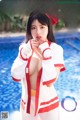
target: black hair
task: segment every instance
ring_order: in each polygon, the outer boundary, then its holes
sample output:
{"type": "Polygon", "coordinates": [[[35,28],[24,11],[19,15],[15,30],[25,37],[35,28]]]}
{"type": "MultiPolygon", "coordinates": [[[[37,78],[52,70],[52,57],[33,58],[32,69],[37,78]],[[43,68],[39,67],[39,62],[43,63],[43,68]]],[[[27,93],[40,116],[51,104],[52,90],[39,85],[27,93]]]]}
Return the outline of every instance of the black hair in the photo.
{"type": "Polygon", "coordinates": [[[47,25],[48,27],[48,34],[47,39],[52,42],[55,42],[55,39],[53,33],[51,20],[49,18],[46,14],[37,10],[38,11],[35,11],[31,12],[29,18],[27,22],[27,26],[26,33],[27,41],[31,39],[32,38],[31,31],[31,26],[33,21],[37,19],[42,25],[47,25]]]}

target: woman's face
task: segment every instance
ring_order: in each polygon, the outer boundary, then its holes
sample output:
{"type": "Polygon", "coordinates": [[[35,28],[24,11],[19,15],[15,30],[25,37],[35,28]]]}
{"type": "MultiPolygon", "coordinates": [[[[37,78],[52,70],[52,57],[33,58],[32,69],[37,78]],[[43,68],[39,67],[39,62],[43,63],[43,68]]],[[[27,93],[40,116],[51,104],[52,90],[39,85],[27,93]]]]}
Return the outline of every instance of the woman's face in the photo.
{"type": "Polygon", "coordinates": [[[41,40],[39,39],[43,40],[47,39],[48,31],[48,26],[46,25],[42,25],[37,19],[33,21],[31,27],[31,34],[34,39],[38,39],[41,40]]]}

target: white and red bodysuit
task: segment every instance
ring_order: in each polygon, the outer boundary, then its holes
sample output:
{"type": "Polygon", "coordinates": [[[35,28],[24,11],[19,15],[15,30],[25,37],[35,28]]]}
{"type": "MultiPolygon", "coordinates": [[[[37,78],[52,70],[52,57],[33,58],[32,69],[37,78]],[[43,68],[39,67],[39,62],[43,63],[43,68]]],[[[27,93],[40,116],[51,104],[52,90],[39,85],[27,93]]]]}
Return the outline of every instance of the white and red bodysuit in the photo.
{"type": "Polygon", "coordinates": [[[32,94],[31,88],[30,81],[29,71],[30,61],[33,56],[35,57],[39,57],[34,53],[33,52],[31,47],[30,40],[27,44],[25,43],[21,44],[19,48],[19,52],[17,57],[14,62],[11,69],[11,73],[13,80],[17,81],[15,82],[21,81],[22,85],[22,92],[21,103],[20,108],[22,116],[22,120],[58,120],[58,118],[57,111],[56,111],[59,106],[59,102],[58,97],[56,93],[55,89],[53,85],[49,87],[46,86],[50,83],[54,83],[56,79],[56,72],[55,67],[59,67],[61,68],[60,71],[62,71],[66,68],[64,67],[63,54],[63,50],[61,46],[51,42],[52,43],[42,43],[44,44],[40,45],[40,49],[41,49],[44,55],[44,59],[42,60],[42,64],[41,68],[38,72],[36,86],[36,92],[34,90],[32,94]],[[35,94],[33,93],[35,92],[35,94]]]}

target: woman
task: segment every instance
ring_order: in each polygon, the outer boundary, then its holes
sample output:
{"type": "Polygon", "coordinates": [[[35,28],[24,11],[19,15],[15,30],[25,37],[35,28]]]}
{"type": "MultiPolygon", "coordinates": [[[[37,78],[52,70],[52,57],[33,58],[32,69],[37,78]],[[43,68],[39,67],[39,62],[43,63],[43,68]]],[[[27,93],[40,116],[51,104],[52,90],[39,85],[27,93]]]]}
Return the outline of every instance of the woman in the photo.
{"type": "Polygon", "coordinates": [[[18,81],[16,82],[21,81],[22,85],[22,96],[20,105],[20,109],[22,118],[22,120],[59,120],[59,102],[58,97],[55,90],[54,86],[53,86],[58,77],[58,76],[60,72],[61,71],[65,69],[64,65],[63,56],[63,51],[62,47],[56,44],[55,41],[53,34],[51,21],[50,20],[46,14],[38,11],[33,11],[30,15],[27,24],[27,29],[26,34],[27,38],[26,41],[21,44],[19,48],[19,53],[12,66],[11,72],[13,80],[18,81]]]}

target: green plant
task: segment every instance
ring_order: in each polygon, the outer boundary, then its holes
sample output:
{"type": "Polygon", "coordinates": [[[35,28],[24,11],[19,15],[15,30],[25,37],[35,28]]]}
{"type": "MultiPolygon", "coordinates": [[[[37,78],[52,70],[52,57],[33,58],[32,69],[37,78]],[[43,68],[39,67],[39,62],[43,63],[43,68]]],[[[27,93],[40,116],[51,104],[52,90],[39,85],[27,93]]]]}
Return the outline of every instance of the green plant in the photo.
{"type": "Polygon", "coordinates": [[[63,20],[61,19],[60,18],[58,22],[55,26],[55,29],[60,29],[65,27],[65,24],[63,20]]]}
{"type": "Polygon", "coordinates": [[[3,21],[4,23],[5,18],[4,20],[4,14],[1,10],[0,13],[0,25],[1,25],[3,21]]]}
{"type": "Polygon", "coordinates": [[[2,31],[6,31],[10,29],[10,26],[11,18],[8,14],[1,11],[0,12],[0,30],[2,31]]]}
{"type": "Polygon", "coordinates": [[[19,31],[22,31],[24,28],[22,19],[20,15],[14,15],[13,17],[12,15],[11,22],[12,31],[17,31],[15,30],[19,31]]]}

